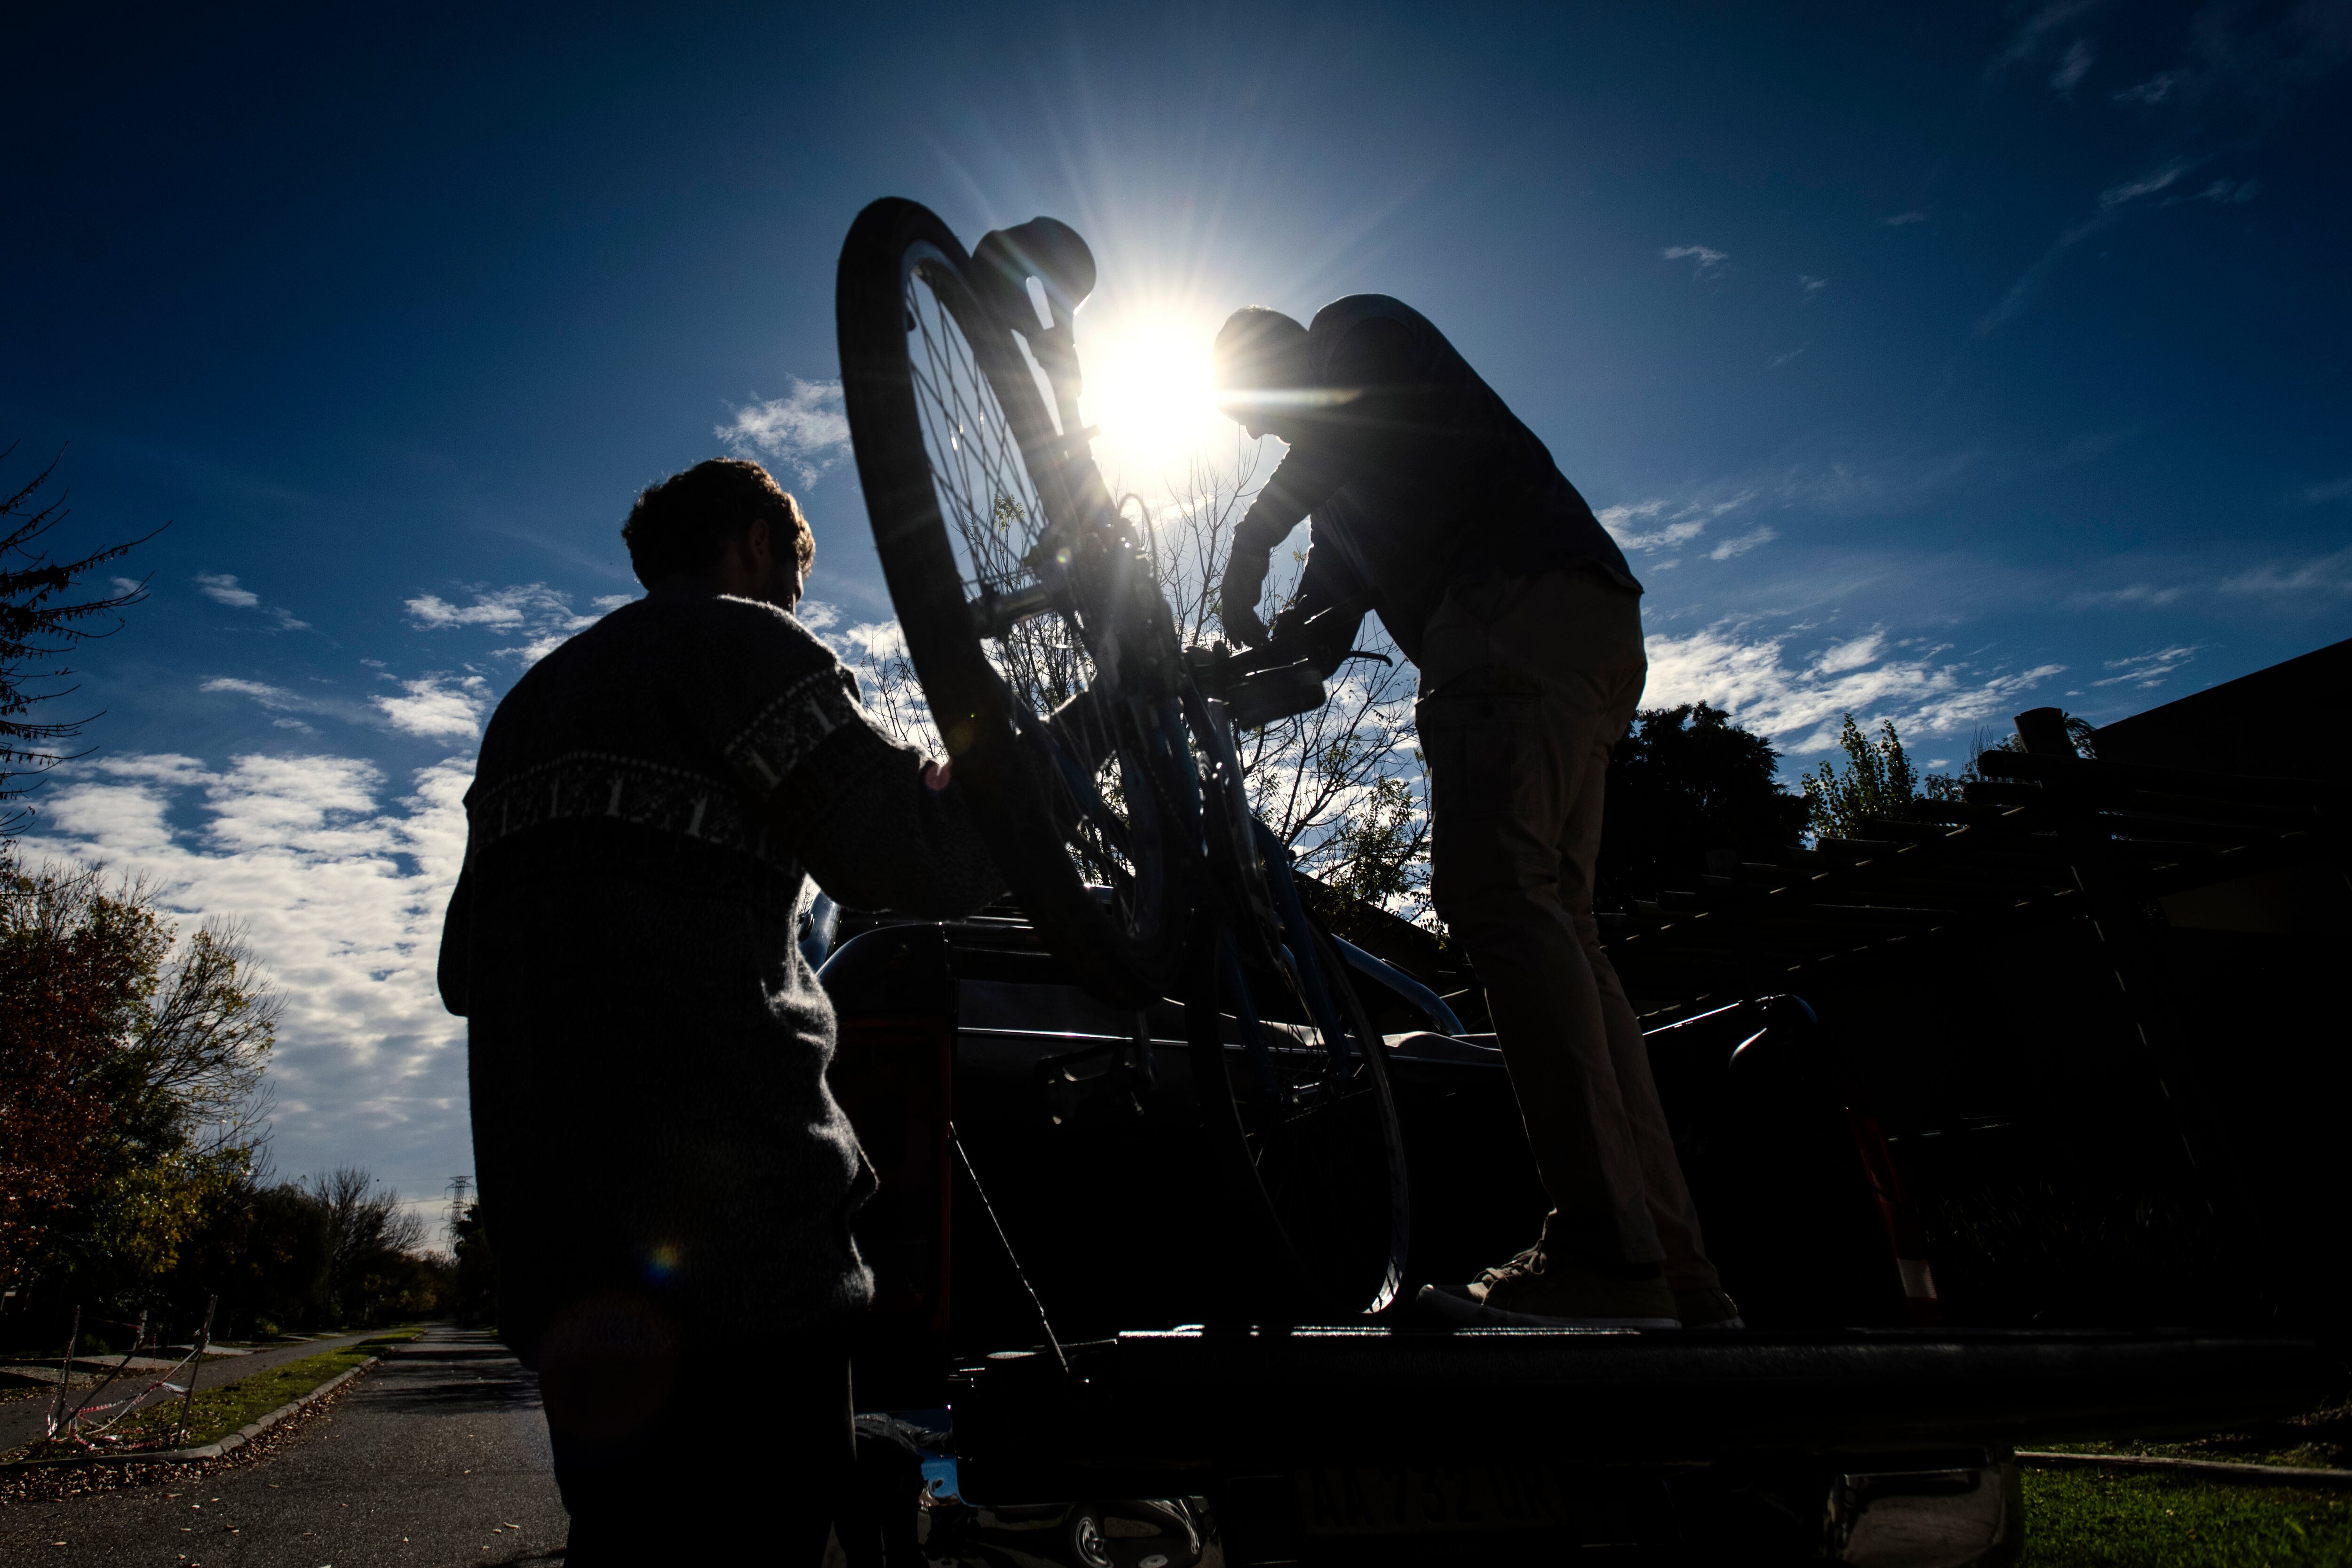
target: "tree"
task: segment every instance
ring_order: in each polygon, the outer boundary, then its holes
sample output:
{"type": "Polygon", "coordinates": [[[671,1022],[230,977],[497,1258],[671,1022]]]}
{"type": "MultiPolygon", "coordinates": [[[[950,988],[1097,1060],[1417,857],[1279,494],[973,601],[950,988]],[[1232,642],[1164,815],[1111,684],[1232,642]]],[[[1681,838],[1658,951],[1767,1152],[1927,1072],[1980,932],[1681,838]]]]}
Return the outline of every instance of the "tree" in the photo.
{"type": "MultiPolygon", "coordinates": [[[[1916,802],[1962,802],[1967,785],[1983,781],[1979,763],[1987,752],[2023,750],[2015,733],[1989,742],[1980,731],[1973,740],[1968,761],[1958,774],[1922,774],[1912,763],[1892,721],[1883,720],[1875,740],[1864,738],[1850,711],[1843,714],[1838,744],[1849,761],[1843,774],[1830,759],[1802,780],[1811,831],[1822,837],[1868,838],[1867,820],[1874,817],[1901,821],[1917,816],[1916,802]]],[[[2080,717],[2066,714],[2063,726],[2078,756],[2096,759],[2095,728],[2080,717]]]]}
{"type": "Polygon", "coordinates": [[[207,921],[184,941],[158,907],[152,887],[134,879],[109,881],[101,868],[48,867],[34,871],[0,867],[0,1268],[13,1280],[51,1273],[86,1295],[132,1297],[179,1265],[183,1249],[249,1176],[264,1133],[262,1078],[281,1003],[238,928],[207,921]]]}
{"type": "Polygon", "coordinates": [[[1820,837],[1864,838],[1871,837],[1866,825],[1873,818],[1902,820],[1910,817],[1913,800],[1925,798],[1922,778],[1912,763],[1892,721],[1883,720],[1876,739],[1865,738],[1850,711],[1843,714],[1838,742],[1849,763],[1842,773],[1832,760],[1825,760],[1814,773],[1802,776],[1811,829],[1820,837]]]}
{"type": "MultiPolygon", "coordinates": [[[[55,477],[55,460],[0,501],[0,850],[15,840],[31,820],[31,807],[7,804],[22,800],[46,773],[68,757],[57,748],[76,737],[94,715],[66,721],[38,721],[30,716],[37,707],[70,694],[76,689],[32,689],[28,684],[69,677],[71,669],[58,661],[79,643],[110,635],[121,624],[100,630],[95,620],[145,599],[145,582],[119,587],[115,594],[75,596],[75,589],[95,570],[121,557],[150,535],[59,563],[37,546],[68,515],[63,492],[50,498],[42,493],[55,477]]],[[[0,460],[14,456],[14,445],[0,450],[0,460]]]]}
{"type": "Polygon", "coordinates": [[[1595,903],[1601,909],[1622,910],[1670,888],[1691,889],[1702,874],[1727,874],[1740,860],[1767,858],[1797,846],[1806,826],[1808,801],[1783,789],[1777,780],[1778,752],[1769,741],[1735,724],[1725,711],[1704,702],[1641,710],[1611,760],[1601,844],[1595,868],[1595,903]]]}

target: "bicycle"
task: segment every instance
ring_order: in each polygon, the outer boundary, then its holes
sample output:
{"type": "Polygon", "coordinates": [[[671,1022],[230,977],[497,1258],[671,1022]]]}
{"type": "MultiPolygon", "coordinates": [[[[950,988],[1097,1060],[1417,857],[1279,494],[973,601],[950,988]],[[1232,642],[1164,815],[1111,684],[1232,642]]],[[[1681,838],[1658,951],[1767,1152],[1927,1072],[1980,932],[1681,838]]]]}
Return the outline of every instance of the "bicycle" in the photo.
{"type": "Polygon", "coordinates": [[[1138,1007],[1174,992],[1185,1004],[1193,1081],[1213,1160],[1285,1293],[1307,1310],[1381,1311],[1398,1300],[1411,1234],[1402,1137],[1384,1052],[1334,948],[1303,907],[1284,847],[1249,810],[1234,731],[1320,704],[1325,675],[1288,643],[1246,653],[1181,647],[1139,531],[1110,497],[1084,426],[1074,318],[1097,277],[1092,254],[1076,232],[1049,217],[987,235],[968,254],[941,220],[915,203],[889,197],[858,215],[839,258],[836,309],[845,410],[878,555],[912,662],[954,769],[1013,892],[1042,939],[1106,1001],[1138,1007]]]}

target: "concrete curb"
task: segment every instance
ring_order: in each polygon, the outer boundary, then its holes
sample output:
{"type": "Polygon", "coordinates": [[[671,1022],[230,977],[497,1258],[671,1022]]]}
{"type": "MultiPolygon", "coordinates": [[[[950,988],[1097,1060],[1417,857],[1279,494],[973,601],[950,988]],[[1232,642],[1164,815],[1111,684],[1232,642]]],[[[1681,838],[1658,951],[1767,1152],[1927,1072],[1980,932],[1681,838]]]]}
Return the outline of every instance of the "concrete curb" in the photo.
{"type": "Polygon", "coordinates": [[[2030,1468],[2050,1469],[2097,1468],[2178,1474],[2205,1480],[2313,1489],[2352,1489],[2352,1470],[2186,1459],[2150,1456],[2095,1455],[2029,1451],[2018,1451],[2016,1460],[2030,1468]]]}
{"type": "Polygon", "coordinates": [[[92,1464],[159,1463],[197,1462],[221,1458],[247,1444],[281,1420],[330,1394],[380,1363],[381,1356],[372,1356],[213,1443],[184,1449],[94,1454],[47,1459],[24,1460],[0,1466],[0,1475],[92,1464]]]}

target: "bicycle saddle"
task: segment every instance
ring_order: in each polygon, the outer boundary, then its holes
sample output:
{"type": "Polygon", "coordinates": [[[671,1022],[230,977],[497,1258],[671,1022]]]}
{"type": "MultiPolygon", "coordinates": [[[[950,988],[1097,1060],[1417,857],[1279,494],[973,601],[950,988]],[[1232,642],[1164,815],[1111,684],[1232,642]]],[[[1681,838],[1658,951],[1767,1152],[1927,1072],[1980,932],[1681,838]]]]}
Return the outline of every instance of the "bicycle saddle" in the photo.
{"type": "Polygon", "coordinates": [[[994,298],[991,302],[1006,324],[1026,335],[1034,335],[1035,313],[1025,285],[1033,276],[1042,284],[1053,320],[1049,327],[1067,330],[1072,317],[1096,287],[1097,271],[1090,248],[1076,230],[1055,219],[1041,216],[1025,224],[985,234],[972,252],[973,270],[983,278],[994,298]]]}

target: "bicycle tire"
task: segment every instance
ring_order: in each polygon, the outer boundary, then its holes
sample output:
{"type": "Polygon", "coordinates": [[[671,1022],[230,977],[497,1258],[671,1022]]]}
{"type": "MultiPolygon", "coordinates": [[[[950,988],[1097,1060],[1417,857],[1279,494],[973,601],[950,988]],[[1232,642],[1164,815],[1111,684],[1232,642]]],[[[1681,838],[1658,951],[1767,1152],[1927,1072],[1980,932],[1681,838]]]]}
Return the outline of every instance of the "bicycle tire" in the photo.
{"type": "Polygon", "coordinates": [[[1386,1049],[1323,931],[1311,931],[1320,969],[1355,1047],[1346,1066],[1335,1062],[1322,1031],[1313,1025],[1257,1025],[1268,1045],[1262,1054],[1248,1044],[1257,1001],[1284,989],[1268,976],[1249,974],[1221,922],[1205,918],[1198,923],[1187,966],[1186,1015],[1194,1086],[1209,1150],[1239,1223],[1244,1263],[1255,1265],[1250,1307],[1281,1315],[1349,1317],[1381,1313],[1401,1298],[1410,1247],[1410,1198],[1402,1125],[1387,1068],[1386,1049]],[[1315,1096],[1298,1091],[1347,1079],[1345,1091],[1315,1096]]]}
{"type": "Polygon", "coordinates": [[[863,210],[845,240],[837,268],[836,318],[847,424],[877,552],[911,661],[955,772],[1014,899],[1050,948],[1070,963],[1087,987],[1118,1005],[1140,1005],[1165,996],[1182,958],[1186,897],[1171,804],[1181,790],[1153,773],[1182,748],[1141,728],[1150,722],[1114,700],[1084,710],[1097,732],[1093,748],[1066,746],[1040,706],[1019,700],[1013,678],[1049,698],[1117,689],[1117,676],[1094,666],[1087,606],[1059,610],[995,639],[982,636],[973,616],[978,593],[1020,587],[1025,542],[1067,520],[1072,500],[1051,456],[1060,444],[1019,344],[970,282],[970,256],[942,221],[917,203],[888,197],[863,210]]]}

